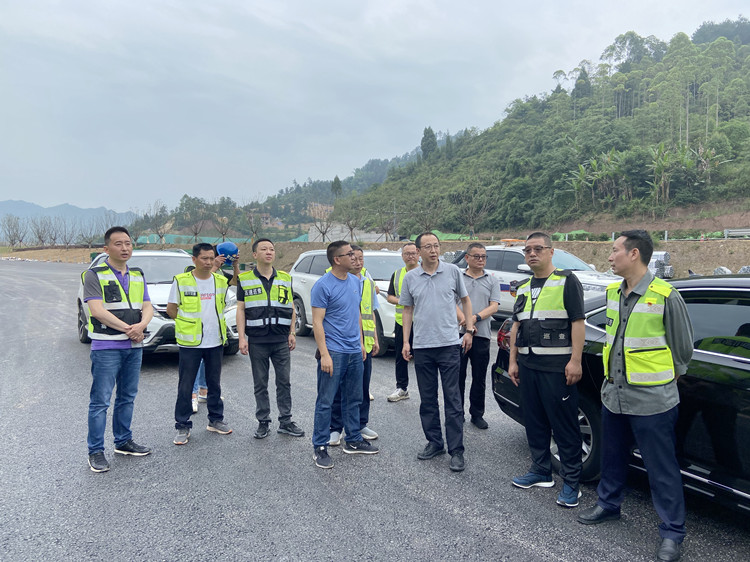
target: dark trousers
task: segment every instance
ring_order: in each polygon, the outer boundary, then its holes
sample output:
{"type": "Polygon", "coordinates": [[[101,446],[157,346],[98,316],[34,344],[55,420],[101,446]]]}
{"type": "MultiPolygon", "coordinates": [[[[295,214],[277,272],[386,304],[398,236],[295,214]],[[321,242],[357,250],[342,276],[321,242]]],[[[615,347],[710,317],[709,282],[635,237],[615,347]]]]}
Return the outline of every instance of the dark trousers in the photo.
{"type": "Polygon", "coordinates": [[[678,406],[660,414],[641,416],[613,413],[602,406],[602,432],[601,479],[597,489],[599,498],[597,503],[604,509],[619,510],[624,498],[629,458],[634,444],[640,450],[647,472],[654,506],[662,522],[659,526],[660,536],[681,543],[685,535],[685,506],[680,469],[676,456],[675,426],[678,416],[678,406]]]}
{"type": "Polygon", "coordinates": [[[521,398],[524,423],[532,460],[531,472],[550,477],[552,472],[551,462],[550,441],[553,431],[561,461],[560,477],[570,486],[576,488],[579,482],[582,465],[582,440],[578,419],[578,394],[576,385],[567,386],[564,374],[536,370],[527,367],[519,363],[519,371],[521,398]]]}
{"type": "Polygon", "coordinates": [[[444,448],[438,400],[438,375],[442,383],[445,414],[445,432],[449,454],[463,453],[463,429],[464,417],[458,385],[460,362],[460,345],[433,348],[420,348],[413,351],[418,388],[421,400],[420,405],[420,416],[423,430],[427,440],[440,448],[444,448]]]}
{"type": "Polygon", "coordinates": [[[284,341],[279,343],[250,343],[249,349],[254,385],[254,393],[256,404],[256,419],[260,422],[270,422],[270,402],[268,389],[270,361],[273,363],[276,385],[276,402],[279,413],[278,420],[282,424],[291,420],[292,399],[291,395],[290,372],[291,365],[290,358],[290,352],[288,342],[284,341]]]}
{"type": "Polygon", "coordinates": [[[474,337],[472,346],[468,353],[461,353],[461,360],[459,378],[459,387],[461,398],[462,409],[464,408],[465,400],[465,387],[467,376],[467,370],[469,362],[471,363],[471,373],[472,381],[470,389],[469,402],[470,402],[469,413],[472,418],[479,418],[483,417],[485,410],[486,376],[490,357],[490,338],[474,337]]]}
{"type": "MultiPolygon", "coordinates": [[[[408,369],[408,362],[404,360],[402,353],[401,353],[403,345],[403,326],[397,323],[395,325],[395,342],[396,358],[395,365],[396,387],[406,391],[408,387],[409,380],[408,369]]],[[[409,341],[410,345],[413,345],[413,330],[411,331],[409,341]]]]}
{"type": "Polygon", "coordinates": [[[221,399],[221,392],[220,381],[223,353],[223,345],[211,348],[195,348],[179,347],[179,376],[177,400],[175,407],[175,429],[192,428],[190,417],[193,413],[192,406],[192,388],[202,359],[205,366],[207,389],[207,400],[208,418],[210,422],[223,420],[223,403],[221,399]]]}
{"type": "MultiPolygon", "coordinates": [[[[369,396],[370,392],[369,390],[372,371],[372,354],[368,352],[366,360],[363,362],[362,401],[359,408],[359,416],[360,430],[367,426],[369,420],[370,402],[369,396]]],[[[342,389],[340,385],[336,393],[332,407],[331,416],[331,424],[330,428],[331,432],[335,431],[342,432],[344,427],[342,411],[342,389]]]]}

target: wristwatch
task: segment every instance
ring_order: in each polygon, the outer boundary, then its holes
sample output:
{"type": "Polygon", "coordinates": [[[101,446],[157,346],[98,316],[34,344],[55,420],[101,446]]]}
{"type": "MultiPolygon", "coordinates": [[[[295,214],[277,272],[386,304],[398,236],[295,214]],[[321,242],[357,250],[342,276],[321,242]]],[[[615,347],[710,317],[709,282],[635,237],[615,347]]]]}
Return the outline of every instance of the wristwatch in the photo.
{"type": "Polygon", "coordinates": [[[482,319],[478,312],[476,315],[475,313],[475,319],[477,323],[481,321],[482,321],[482,319]]]}

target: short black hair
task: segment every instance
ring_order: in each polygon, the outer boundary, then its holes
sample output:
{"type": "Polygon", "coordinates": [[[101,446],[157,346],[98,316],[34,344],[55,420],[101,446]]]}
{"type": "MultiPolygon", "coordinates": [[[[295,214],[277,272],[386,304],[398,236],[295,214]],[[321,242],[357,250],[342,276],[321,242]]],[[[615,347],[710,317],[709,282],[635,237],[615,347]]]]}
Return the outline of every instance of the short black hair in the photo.
{"type": "Polygon", "coordinates": [[[360,251],[364,252],[363,248],[358,245],[354,244],[351,244],[352,250],[355,251],[360,251]]]}
{"type": "Polygon", "coordinates": [[[256,252],[257,247],[259,243],[263,242],[267,242],[271,243],[274,247],[275,249],[275,245],[273,241],[268,238],[259,238],[259,239],[255,241],[252,245],[252,253],[256,252]]]}
{"type": "Polygon", "coordinates": [[[106,231],[104,237],[104,245],[108,245],[110,241],[111,235],[117,232],[121,232],[124,233],[130,237],[130,233],[125,227],[121,226],[113,226],[106,231]]]}
{"type": "Polygon", "coordinates": [[[635,229],[621,232],[619,237],[625,237],[625,241],[623,243],[624,247],[629,251],[634,248],[638,248],[641,261],[644,265],[648,265],[653,254],[653,242],[648,232],[642,229],[635,229]]]}
{"type": "Polygon", "coordinates": [[[546,233],[539,231],[535,231],[537,232],[533,232],[527,236],[526,241],[536,238],[541,238],[544,240],[544,244],[548,246],[552,246],[552,242],[550,236],[546,233]]]}
{"type": "Polygon", "coordinates": [[[212,251],[216,256],[216,251],[215,247],[208,243],[201,242],[194,245],[192,249],[192,253],[193,257],[198,257],[202,251],[212,251]]]}
{"type": "Polygon", "coordinates": [[[334,259],[338,250],[339,249],[351,243],[344,240],[340,240],[336,241],[330,243],[327,248],[327,258],[331,266],[335,265],[334,263],[334,259]]]}
{"type": "Polygon", "coordinates": [[[406,241],[401,248],[402,253],[403,251],[407,246],[413,245],[416,247],[417,247],[415,242],[410,241],[406,241]]]}
{"type": "Polygon", "coordinates": [[[468,245],[466,252],[466,254],[470,254],[469,253],[472,249],[477,248],[486,249],[486,247],[481,243],[477,242],[473,242],[468,245]]]}
{"type": "Polygon", "coordinates": [[[428,235],[433,236],[438,240],[438,245],[440,241],[438,237],[432,232],[426,231],[421,233],[416,237],[415,244],[419,250],[420,248],[421,250],[421,242],[423,237],[428,235]]]}

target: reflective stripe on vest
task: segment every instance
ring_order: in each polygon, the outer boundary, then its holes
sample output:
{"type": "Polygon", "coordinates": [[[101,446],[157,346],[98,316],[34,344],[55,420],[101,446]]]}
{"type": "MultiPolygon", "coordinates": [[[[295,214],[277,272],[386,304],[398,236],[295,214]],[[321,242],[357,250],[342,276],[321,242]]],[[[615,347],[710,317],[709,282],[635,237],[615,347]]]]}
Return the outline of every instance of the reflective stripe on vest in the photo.
{"type": "Polygon", "coordinates": [[[372,307],[372,294],[373,290],[372,283],[366,275],[366,271],[363,267],[361,273],[363,280],[363,287],[360,308],[365,348],[367,353],[371,353],[375,340],[376,324],[372,307]]]}
{"type": "Polygon", "coordinates": [[[556,270],[547,279],[541,289],[535,303],[531,297],[531,277],[518,287],[516,299],[525,298],[524,309],[515,314],[522,327],[519,328],[516,345],[519,353],[526,354],[532,352],[537,355],[567,355],[572,353],[571,336],[571,327],[568,314],[564,305],[564,289],[567,278],[556,270]],[[547,320],[561,320],[565,323],[557,322],[558,326],[544,325],[547,320]],[[539,341],[530,342],[524,339],[538,333],[539,341]]]}
{"type": "MultiPolygon", "coordinates": [[[[394,289],[395,295],[398,299],[401,293],[402,288],[403,280],[407,271],[407,267],[403,267],[397,271],[397,275],[394,279],[394,289]]],[[[396,309],[395,320],[398,325],[403,325],[402,317],[404,306],[397,304],[396,309]]]]}
{"type": "MultiPolygon", "coordinates": [[[[104,309],[112,313],[119,319],[131,325],[140,321],[145,289],[144,277],[142,271],[137,268],[128,268],[128,292],[126,293],[119,280],[106,263],[91,269],[97,276],[102,292],[102,305],[104,309]],[[116,286],[118,290],[106,289],[116,286]],[[115,300],[106,300],[114,296],[115,300]]],[[[129,339],[125,333],[105,325],[91,315],[89,310],[88,335],[93,340],[116,341],[124,341],[129,339]]],[[[82,275],[82,280],[85,276],[86,271],[82,275]]]]}
{"type": "MultiPolygon", "coordinates": [[[[658,278],[654,278],[644,294],[639,298],[628,319],[623,340],[623,351],[625,358],[625,371],[627,382],[632,385],[643,386],[653,386],[666,384],[675,379],[674,363],[671,350],[667,344],[664,322],[664,314],[666,299],[672,291],[671,285],[658,278]]],[[[609,379],[609,364],[610,355],[620,322],[619,311],[620,296],[618,291],[620,283],[616,282],[607,286],[607,310],[606,340],[603,352],[603,358],[605,377],[609,379]]]]}
{"type": "MultiPolygon", "coordinates": [[[[200,345],[203,337],[203,326],[201,317],[202,305],[195,277],[192,272],[178,274],[174,279],[177,283],[180,297],[177,314],[175,321],[175,338],[180,346],[194,347],[200,345]]],[[[211,273],[214,280],[215,300],[215,308],[219,324],[222,344],[227,342],[227,332],[225,320],[223,316],[228,283],[225,277],[216,273],[211,273]]]]}
{"type": "Polygon", "coordinates": [[[292,279],[287,272],[277,270],[272,282],[270,295],[266,290],[261,279],[252,270],[240,274],[238,281],[244,293],[245,320],[246,334],[247,338],[260,337],[271,335],[289,336],[293,312],[292,279]]]}

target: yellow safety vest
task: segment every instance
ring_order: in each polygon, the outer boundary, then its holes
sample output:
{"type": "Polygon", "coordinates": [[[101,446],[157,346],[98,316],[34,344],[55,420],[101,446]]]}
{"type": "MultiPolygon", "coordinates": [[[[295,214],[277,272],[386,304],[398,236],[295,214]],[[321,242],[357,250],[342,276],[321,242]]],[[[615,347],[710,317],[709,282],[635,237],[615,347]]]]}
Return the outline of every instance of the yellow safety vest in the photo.
{"type": "MultiPolygon", "coordinates": [[[[628,319],[625,329],[623,351],[625,358],[626,379],[629,384],[640,386],[653,386],[666,384],[675,379],[675,373],[672,353],[667,344],[664,322],[664,313],[666,300],[673,290],[667,282],[659,278],[654,278],[646,291],[637,301],[628,319]]],[[[620,282],[615,282],[607,286],[607,311],[606,340],[603,351],[603,357],[605,377],[609,379],[609,358],[619,324],[620,282]]]]}
{"type": "Polygon", "coordinates": [[[372,306],[372,296],[373,290],[372,283],[366,275],[366,269],[362,268],[361,274],[364,280],[360,308],[365,347],[367,353],[371,353],[375,340],[376,323],[372,306]]]}
{"type": "Polygon", "coordinates": [[[273,278],[270,293],[267,293],[261,279],[252,270],[240,274],[238,281],[243,290],[244,296],[246,335],[249,338],[273,335],[281,335],[288,336],[290,333],[293,310],[292,280],[290,275],[283,271],[276,270],[276,274],[273,278]]]}
{"type": "MultiPolygon", "coordinates": [[[[174,278],[177,283],[180,296],[180,301],[175,322],[175,337],[178,344],[184,346],[192,347],[200,345],[203,337],[203,326],[201,318],[202,305],[200,295],[197,289],[197,283],[193,272],[179,274],[174,278]]],[[[227,342],[227,329],[223,315],[228,284],[225,276],[215,273],[211,273],[214,280],[216,314],[219,322],[222,344],[227,342]]]]}
{"type": "Polygon", "coordinates": [[[566,355],[572,353],[571,334],[571,325],[568,314],[564,305],[564,290],[566,279],[570,272],[566,271],[556,270],[547,278],[535,302],[531,297],[531,277],[518,286],[514,311],[520,324],[517,334],[516,343],[519,353],[524,354],[532,353],[539,355],[566,355]]]}
{"type": "MultiPolygon", "coordinates": [[[[108,265],[104,263],[91,269],[97,276],[102,292],[102,300],[103,308],[111,313],[119,319],[130,325],[140,322],[142,318],[142,311],[145,288],[145,282],[143,272],[138,268],[128,268],[129,283],[127,293],[123,288],[114,272],[108,265]]],[[[88,331],[90,338],[94,340],[117,340],[122,341],[130,339],[125,333],[105,325],[89,314],[88,331]]],[[[84,279],[86,271],[81,274],[84,279]]]]}
{"type": "MultiPolygon", "coordinates": [[[[399,299],[401,293],[403,281],[405,275],[408,271],[406,267],[403,267],[397,271],[394,280],[394,288],[395,296],[399,299]]],[[[403,326],[402,314],[404,309],[403,305],[396,304],[395,320],[397,324],[403,326]]]]}

